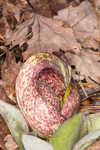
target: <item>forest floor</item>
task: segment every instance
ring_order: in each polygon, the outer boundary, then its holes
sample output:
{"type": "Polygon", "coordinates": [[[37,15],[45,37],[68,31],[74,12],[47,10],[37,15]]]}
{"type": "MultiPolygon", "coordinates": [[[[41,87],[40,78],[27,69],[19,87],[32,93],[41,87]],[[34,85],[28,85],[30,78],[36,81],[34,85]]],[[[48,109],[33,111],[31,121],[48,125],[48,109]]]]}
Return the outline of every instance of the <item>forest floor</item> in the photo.
{"type": "MultiPolygon", "coordinates": [[[[91,113],[95,113],[100,111],[100,1],[98,0],[43,0],[0,0],[0,99],[17,106],[16,97],[15,84],[18,73],[23,63],[32,55],[38,52],[45,51],[51,53],[57,51],[63,51],[69,62],[72,68],[72,76],[76,81],[78,85],[81,99],[80,111],[84,111],[87,110],[91,113]]],[[[5,122],[0,115],[0,150],[17,150],[17,145],[13,140],[8,128],[5,122]]]]}

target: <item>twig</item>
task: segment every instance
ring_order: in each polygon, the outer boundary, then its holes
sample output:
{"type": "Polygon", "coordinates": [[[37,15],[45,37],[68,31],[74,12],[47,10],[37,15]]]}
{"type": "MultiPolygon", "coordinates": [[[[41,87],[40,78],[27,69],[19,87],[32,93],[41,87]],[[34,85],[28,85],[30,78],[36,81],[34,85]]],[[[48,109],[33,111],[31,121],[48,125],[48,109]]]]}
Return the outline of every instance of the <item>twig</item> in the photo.
{"type": "Polygon", "coordinates": [[[100,96],[100,86],[99,88],[93,89],[87,92],[87,97],[84,95],[83,96],[80,92],[81,100],[82,103],[85,99],[86,101],[86,98],[90,98],[90,97],[94,96],[98,96],[96,95],[100,96]]]}
{"type": "Polygon", "coordinates": [[[89,79],[98,85],[100,85],[100,83],[99,83],[95,80],[89,76],[88,77],[89,79]]]}
{"type": "Polygon", "coordinates": [[[29,0],[26,0],[28,4],[32,9],[35,13],[36,11],[36,10],[30,2],[29,0]]]}
{"type": "Polygon", "coordinates": [[[88,96],[87,92],[86,91],[81,82],[80,80],[79,84],[85,96],[86,99],[88,96]]]}

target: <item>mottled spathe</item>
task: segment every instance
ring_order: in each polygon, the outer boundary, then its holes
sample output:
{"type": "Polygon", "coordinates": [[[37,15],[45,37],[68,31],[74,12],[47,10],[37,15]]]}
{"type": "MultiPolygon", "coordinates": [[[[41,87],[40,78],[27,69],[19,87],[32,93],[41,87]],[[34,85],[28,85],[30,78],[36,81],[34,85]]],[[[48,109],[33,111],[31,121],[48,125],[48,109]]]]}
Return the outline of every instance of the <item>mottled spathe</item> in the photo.
{"type": "Polygon", "coordinates": [[[63,79],[66,78],[66,82],[67,81],[68,75],[67,67],[65,63],[57,57],[54,55],[47,53],[39,53],[35,55],[30,57],[25,63],[21,69],[17,78],[16,83],[16,92],[18,104],[25,118],[33,130],[40,136],[47,138],[53,134],[58,127],[60,127],[64,120],[68,119],[70,117],[77,111],[79,104],[79,95],[76,88],[72,82],[71,85],[71,89],[64,105],[62,109],[61,104],[60,104],[63,99],[63,98],[67,84],[66,86],[63,79]],[[65,77],[63,75],[61,67],[63,66],[64,73],[65,77]]]}

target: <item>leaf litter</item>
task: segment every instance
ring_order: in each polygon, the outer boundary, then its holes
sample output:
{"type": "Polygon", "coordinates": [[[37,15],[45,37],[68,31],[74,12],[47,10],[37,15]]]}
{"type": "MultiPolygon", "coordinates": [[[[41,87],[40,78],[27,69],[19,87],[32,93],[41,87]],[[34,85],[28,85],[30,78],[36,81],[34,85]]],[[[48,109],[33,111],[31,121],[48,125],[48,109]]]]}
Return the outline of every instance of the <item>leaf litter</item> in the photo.
{"type": "MultiPolygon", "coordinates": [[[[30,0],[28,5],[26,0],[13,1],[7,0],[3,1],[1,0],[0,3],[0,98],[12,104],[16,104],[15,81],[20,68],[24,62],[28,58],[32,55],[38,52],[42,51],[53,52],[62,50],[68,58],[69,62],[73,69],[73,77],[78,83],[82,82],[83,90],[84,88],[87,94],[91,88],[94,91],[96,88],[100,89],[99,85],[100,81],[100,57],[99,59],[100,51],[100,9],[99,11],[100,4],[99,0],[95,0],[87,1],[89,0],[77,1],[69,1],[67,2],[64,0],[61,3],[61,0],[57,1],[52,0],[50,3],[48,0],[42,1],[30,0]],[[94,85],[84,87],[84,83],[91,83],[94,85]],[[31,4],[31,8],[29,4],[31,4]]],[[[0,143],[2,149],[5,150],[5,142],[4,138],[9,132],[6,125],[4,122],[3,118],[0,118],[0,122],[2,122],[0,130],[2,134],[2,141],[0,138],[0,143]],[[2,127],[8,132],[2,133],[2,127]]],[[[88,106],[82,106],[82,110],[90,108],[88,106]]],[[[89,104],[92,102],[89,100],[89,104]]],[[[100,95],[98,100],[100,100],[100,95]]],[[[95,105],[94,103],[92,107],[95,105]]]]}

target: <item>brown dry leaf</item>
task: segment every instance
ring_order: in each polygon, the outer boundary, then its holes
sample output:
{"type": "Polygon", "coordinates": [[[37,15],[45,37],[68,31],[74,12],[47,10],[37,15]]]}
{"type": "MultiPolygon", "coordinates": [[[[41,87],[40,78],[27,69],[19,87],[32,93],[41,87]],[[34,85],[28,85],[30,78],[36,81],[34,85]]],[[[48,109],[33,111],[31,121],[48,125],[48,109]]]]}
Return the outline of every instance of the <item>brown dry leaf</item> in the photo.
{"type": "Polygon", "coordinates": [[[81,2],[79,6],[75,7],[69,6],[69,7],[62,10],[58,12],[58,16],[55,16],[54,18],[62,20],[69,23],[73,30],[75,35],[76,39],[80,41],[84,41],[84,39],[90,37],[96,39],[100,39],[100,34],[97,17],[96,13],[93,8],[91,3],[90,2],[86,0],[86,1],[81,2]]]}
{"type": "Polygon", "coordinates": [[[51,1],[47,0],[27,0],[31,5],[34,9],[34,11],[38,13],[39,14],[40,14],[46,17],[51,17],[55,14],[57,14],[57,11],[62,9],[68,6],[68,2],[70,1],[62,0],[49,0],[51,1]]]}
{"type": "Polygon", "coordinates": [[[83,51],[82,54],[81,56],[70,54],[71,59],[70,57],[71,63],[72,65],[76,66],[76,70],[78,73],[79,71],[82,76],[91,77],[95,80],[99,82],[100,80],[99,74],[100,74],[99,68],[100,66],[99,60],[99,56],[86,52],[84,52],[84,50],[81,50],[81,46],[82,45],[85,48],[99,50],[100,48],[99,44],[97,40],[98,39],[100,38],[97,18],[96,13],[93,8],[93,7],[89,1],[83,1],[80,5],[76,7],[70,6],[58,12],[58,16],[55,16],[54,19],[44,17],[37,14],[32,14],[30,19],[29,19],[22,24],[20,24],[17,28],[11,35],[8,39],[6,36],[6,45],[10,45],[10,49],[11,47],[12,49],[17,45],[20,47],[25,44],[27,45],[27,50],[23,52],[23,60],[25,60],[30,56],[37,52],[44,51],[48,51],[50,52],[57,51],[60,49],[62,49],[67,52],[69,51],[74,53],[76,54],[80,54],[80,51],[83,51]],[[81,44],[77,42],[77,40],[81,42],[81,44]]]}
{"type": "Polygon", "coordinates": [[[95,105],[90,106],[92,105],[86,105],[88,104],[85,105],[80,107],[80,112],[87,112],[88,110],[88,113],[94,114],[100,112],[100,105],[95,106],[95,105]]]}
{"type": "Polygon", "coordinates": [[[6,54],[6,58],[4,62],[1,67],[1,71],[2,79],[6,84],[4,87],[6,93],[9,98],[14,102],[15,102],[15,85],[16,77],[19,71],[21,64],[22,63],[16,63],[16,61],[14,57],[13,55],[12,57],[12,54],[10,52],[6,54]]]}
{"type": "Polygon", "coordinates": [[[83,48],[88,49],[97,50],[95,51],[99,50],[100,47],[99,42],[94,39],[90,37],[86,38],[85,39],[81,44],[83,48]]]}
{"type": "MultiPolygon", "coordinates": [[[[7,102],[9,102],[9,98],[7,96],[5,91],[3,87],[0,86],[0,99],[2,99],[7,102]]],[[[6,86],[6,85],[5,84],[5,86],[6,86]]]]}
{"type": "MultiPolygon", "coordinates": [[[[18,0],[20,1],[14,0],[15,1],[7,0],[3,0],[5,1],[0,1],[0,34],[3,39],[5,39],[5,37],[9,37],[11,33],[12,33],[14,29],[16,29],[17,24],[20,24],[22,21],[21,17],[24,13],[28,12],[29,15],[29,17],[32,11],[30,7],[28,5],[26,1],[27,0],[18,0]]],[[[27,19],[25,16],[23,21],[27,19]]]]}
{"type": "MultiPolygon", "coordinates": [[[[27,41],[27,38],[32,38],[28,41],[29,49],[32,47],[33,49],[33,47],[39,50],[44,48],[45,46],[45,49],[50,47],[50,49],[59,48],[59,47],[65,50],[68,49],[73,49],[72,47],[79,49],[79,43],[76,42],[76,40],[78,40],[82,42],[87,38],[91,38],[90,37],[97,40],[98,39],[99,41],[100,36],[98,26],[98,22],[97,18],[96,13],[93,8],[90,2],[86,1],[85,1],[80,4],[80,5],[76,7],[70,6],[58,12],[58,16],[55,16],[53,20],[37,15],[33,15],[33,18],[32,15],[32,11],[31,14],[31,19],[25,22],[24,24],[20,25],[15,33],[9,34],[13,37],[12,38],[7,40],[9,41],[8,43],[12,41],[16,41],[17,40],[15,43],[21,44],[27,41]],[[71,28],[64,28],[64,22],[65,24],[67,23],[69,24],[71,28]],[[54,22],[61,25],[59,25],[56,27],[52,24],[54,24],[54,22]],[[18,42],[17,38],[21,38],[21,41],[18,42]],[[22,36],[18,35],[19,31],[22,36]],[[72,40],[72,44],[71,42],[68,42],[72,40]],[[75,46],[70,46],[71,44],[75,46]],[[33,45],[32,43],[31,41],[33,41],[33,45]],[[28,34],[30,34],[31,35],[26,35],[28,34]],[[26,38],[26,36],[27,36],[29,37],[26,38]],[[22,28],[26,27],[25,28],[25,29],[22,28]],[[31,36],[35,35],[34,36],[34,37],[31,36]],[[54,20],[57,19],[59,20],[54,20]],[[63,23],[58,23],[61,22],[63,23]],[[22,37],[23,35],[23,39],[22,37]],[[31,47],[30,45],[31,43],[31,47]]],[[[13,9],[9,1],[9,6],[11,7],[5,9],[7,12],[4,14],[8,14],[9,10],[13,17],[10,17],[10,24],[11,23],[10,27],[15,27],[14,23],[17,21],[13,21],[17,19],[18,22],[20,14],[21,13],[18,9],[18,7],[14,5],[13,9]],[[8,9],[12,8],[11,10],[8,9]],[[14,13],[17,12],[19,13],[14,13]]],[[[22,0],[20,3],[19,1],[20,7],[22,2],[22,0]]],[[[16,2],[16,3],[18,6],[18,2],[16,2]]],[[[27,6],[25,2],[25,5],[27,6]]],[[[8,37],[8,35],[5,36],[8,37]]],[[[9,17],[7,17],[8,18],[9,20],[9,17]]]]}
{"type": "MultiPolygon", "coordinates": [[[[2,150],[7,150],[5,146],[4,139],[6,137],[7,134],[11,133],[9,131],[7,126],[3,118],[2,118],[2,116],[0,115],[0,149],[2,149],[2,150]]],[[[1,95],[0,95],[1,96],[1,95]]],[[[1,98],[1,97],[0,98],[1,98]]]]}
{"type": "Polygon", "coordinates": [[[100,140],[97,141],[89,146],[89,147],[85,149],[88,150],[100,150],[100,140]]]}
{"type": "Polygon", "coordinates": [[[81,104],[85,105],[88,104],[86,105],[90,104],[90,100],[88,99],[87,99],[82,102],[81,103],[81,104]]]}
{"type": "Polygon", "coordinates": [[[80,56],[71,54],[71,53],[68,54],[67,52],[66,55],[69,59],[72,66],[73,64],[76,68],[75,71],[79,73],[81,73],[79,74],[85,77],[88,79],[88,82],[92,80],[89,80],[88,77],[90,77],[100,83],[100,64],[99,60],[100,62],[100,57],[99,55],[95,55],[92,53],[91,53],[88,51],[83,50],[81,55],[80,56]]]}
{"type": "Polygon", "coordinates": [[[51,51],[49,52],[55,51],[61,49],[79,54],[81,49],[80,43],[76,41],[78,40],[81,41],[83,46],[85,40],[85,47],[89,47],[94,46],[94,49],[99,49],[99,45],[95,40],[99,39],[99,34],[97,17],[90,2],[86,1],[83,1],[79,6],[75,7],[70,6],[58,12],[58,16],[55,16],[54,19],[47,18],[36,14],[33,14],[30,19],[26,21],[22,24],[18,26],[17,30],[8,38],[6,44],[9,45],[10,43],[12,48],[16,45],[23,45],[23,43],[27,43],[28,49],[23,54],[24,59],[26,59],[31,55],[37,52],[42,51],[51,51]],[[89,43],[88,46],[86,42],[89,37],[89,43]],[[94,44],[90,43],[94,42],[94,44]]]}
{"type": "Polygon", "coordinates": [[[96,9],[97,13],[99,13],[100,15],[100,0],[92,0],[93,4],[96,9]]]}
{"type": "Polygon", "coordinates": [[[80,45],[76,40],[72,30],[67,24],[62,21],[60,21],[53,19],[48,18],[35,14],[32,15],[34,16],[30,19],[26,21],[18,27],[16,31],[12,34],[10,38],[8,38],[6,44],[9,45],[10,43],[11,47],[14,47],[16,45],[20,45],[20,47],[23,43],[27,43],[28,47],[26,51],[23,54],[24,59],[26,59],[33,54],[40,51],[49,51],[51,52],[57,50],[62,49],[66,51],[72,51],[76,53],[80,53],[81,46],[80,45]]]}
{"type": "MultiPolygon", "coordinates": [[[[83,51],[85,50],[81,50],[81,46],[82,45],[85,48],[99,50],[100,48],[99,44],[97,40],[98,39],[100,38],[99,34],[98,23],[97,17],[92,5],[89,1],[83,1],[79,6],[75,7],[70,6],[58,12],[58,16],[55,16],[54,19],[48,18],[35,14],[32,15],[31,19],[30,19],[26,21],[22,24],[17,27],[17,28],[12,34],[6,41],[6,45],[10,45],[10,49],[16,46],[18,44],[20,48],[23,44],[27,44],[27,50],[23,52],[23,57],[25,61],[29,56],[30,56],[37,52],[44,51],[48,51],[50,52],[57,51],[62,48],[65,52],[72,52],[76,54],[80,54],[80,51],[82,51],[82,56],[70,54],[70,58],[71,62],[72,65],[76,66],[76,71],[81,73],[79,74],[86,77],[90,76],[95,80],[99,82],[100,82],[100,76],[99,78],[100,70],[99,56],[86,52],[83,51]],[[77,42],[77,40],[81,42],[81,44],[77,42]]],[[[67,53],[65,54],[68,55],[67,53]]]]}
{"type": "Polygon", "coordinates": [[[1,136],[3,140],[4,139],[6,135],[10,133],[8,128],[4,120],[0,114],[0,138],[1,136]]]}
{"type": "Polygon", "coordinates": [[[0,24],[0,34],[3,36],[4,40],[6,36],[10,36],[10,33],[12,33],[12,29],[15,28],[17,21],[16,23],[16,18],[14,16],[14,12],[13,14],[12,10],[14,7],[14,5],[10,3],[6,0],[1,3],[0,4],[1,9],[2,7],[1,11],[0,24]]]}
{"type": "MultiPolygon", "coordinates": [[[[66,52],[66,56],[69,56],[70,61],[72,65],[73,65],[76,67],[75,71],[79,73],[81,74],[79,75],[86,77],[86,78],[89,76],[95,80],[100,83],[100,63],[99,55],[96,55],[92,53],[88,52],[87,49],[98,50],[100,50],[100,43],[99,45],[100,37],[100,27],[98,23],[99,22],[98,18],[97,13],[90,2],[88,1],[83,1],[79,6],[75,7],[70,6],[58,12],[58,16],[53,17],[56,19],[59,19],[69,23],[69,24],[72,28],[76,39],[77,40],[81,42],[81,46],[86,49],[85,51],[83,48],[82,53],[82,55],[78,56],[79,55],[67,54],[66,52]]],[[[98,0],[94,0],[95,2],[96,8],[99,7],[100,3],[99,4],[98,0]]]]}
{"type": "Polygon", "coordinates": [[[2,76],[2,80],[6,82],[6,86],[9,85],[13,84],[13,82],[14,82],[19,71],[20,66],[21,64],[20,63],[16,63],[16,61],[14,57],[14,56],[11,55],[11,53],[7,53],[6,59],[5,60],[3,64],[2,65],[1,69],[2,71],[1,72],[2,76]]]}
{"type": "MultiPolygon", "coordinates": [[[[10,86],[10,85],[8,87],[4,88],[5,91],[7,96],[8,96],[9,100],[12,100],[12,102],[15,104],[16,103],[16,92],[15,92],[15,89],[13,88],[13,85],[10,86]]],[[[15,84],[15,83],[14,83],[15,84]]],[[[10,101],[11,102],[11,101],[10,101]]]]}
{"type": "Polygon", "coordinates": [[[8,150],[18,150],[18,146],[17,145],[10,134],[9,134],[5,137],[4,142],[5,140],[5,146],[7,149],[8,150]]]}
{"type": "Polygon", "coordinates": [[[3,140],[4,139],[6,135],[10,133],[8,128],[4,120],[0,114],[0,138],[1,136],[3,140]]]}
{"type": "Polygon", "coordinates": [[[2,138],[0,136],[0,149],[3,150],[7,150],[4,144],[4,142],[2,138]]]}

